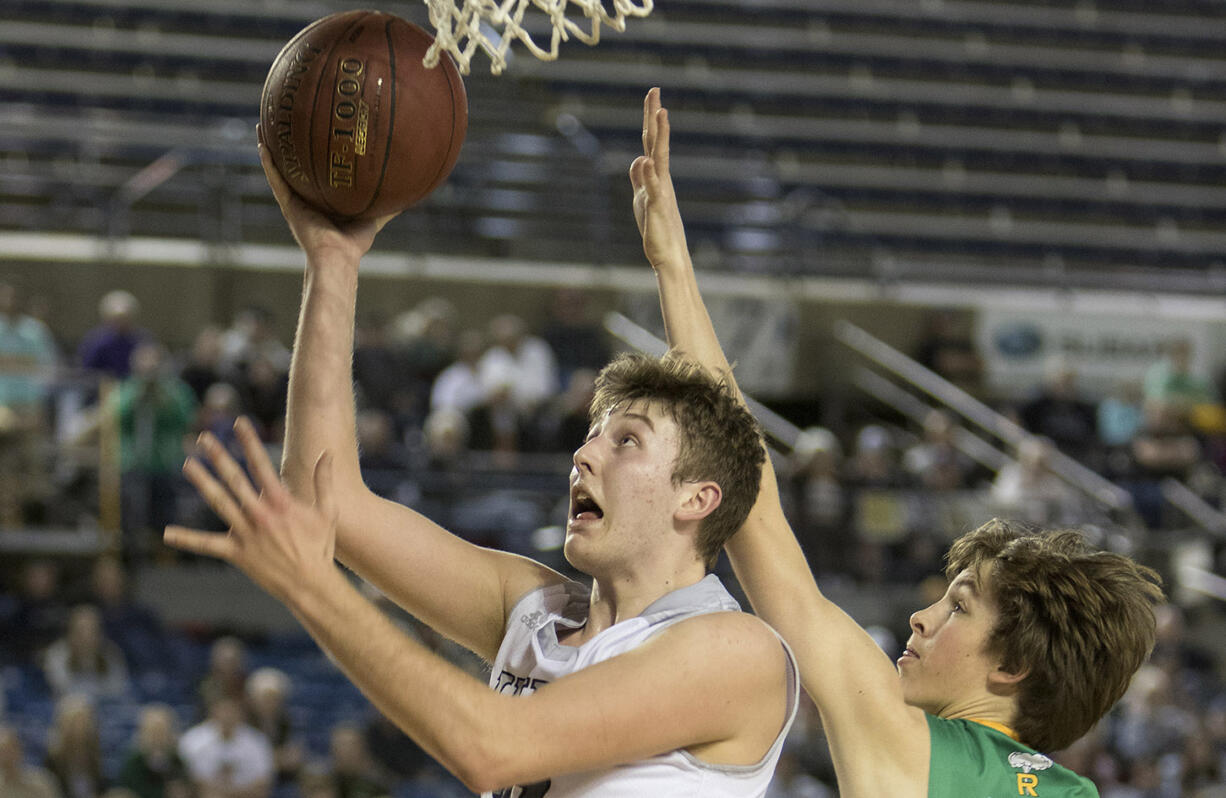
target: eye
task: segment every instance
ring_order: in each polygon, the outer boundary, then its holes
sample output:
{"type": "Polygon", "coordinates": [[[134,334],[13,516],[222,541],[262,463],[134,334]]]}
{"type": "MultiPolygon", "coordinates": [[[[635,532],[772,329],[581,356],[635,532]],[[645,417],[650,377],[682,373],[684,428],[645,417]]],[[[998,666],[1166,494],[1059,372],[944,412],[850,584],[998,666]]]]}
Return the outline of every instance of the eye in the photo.
{"type": "Polygon", "coordinates": [[[960,601],[954,600],[952,603],[952,613],[958,613],[965,612],[965,609],[960,601]]]}
{"type": "Polygon", "coordinates": [[[618,439],[618,446],[625,446],[637,444],[637,438],[631,434],[627,433],[621,435],[618,439]]]}

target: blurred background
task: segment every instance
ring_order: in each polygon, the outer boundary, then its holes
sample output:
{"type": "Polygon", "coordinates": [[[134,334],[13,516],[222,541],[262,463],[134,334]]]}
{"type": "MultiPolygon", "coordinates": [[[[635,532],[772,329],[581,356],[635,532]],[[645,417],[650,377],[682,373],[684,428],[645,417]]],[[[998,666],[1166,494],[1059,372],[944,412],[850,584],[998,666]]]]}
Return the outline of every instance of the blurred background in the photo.
{"type": "MultiPolygon", "coordinates": [[[[592,46],[563,42],[558,62],[541,63],[518,48],[502,76],[478,53],[468,76],[469,136],[450,180],[384,230],[363,271],[354,368],[367,483],[472,540],[567,566],[559,554],[570,453],[583,437],[593,375],[617,350],[654,346],[661,329],[654,279],[641,254],[626,171],[640,150],[642,95],[657,84],[672,115],[672,169],[695,263],[717,327],[774,443],[789,514],[821,585],[896,655],[909,612],[931,600],[947,541],[995,515],[1084,528],[1099,545],[1130,553],[1163,572],[1172,601],[1160,614],[1160,645],[1124,702],[1060,758],[1095,779],[1104,797],[1226,796],[1226,479],[1226,127],[1226,8],[1220,0],[658,0],[654,12],[592,46]]],[[[263,77],[281,45],[312,19],[362,3],[288,0],[1,0],[0,18],[0,796],[428,798],[466,794],[369,706],[281,608],[231,569],[167,551],[157,540],[166,522],[219,526],[178,474],[198,431],[227,432],[238,413],[252,416],[275,458],[282,439],[286,376],[303,266],[259,168],[254,132],[263,77]],[[242,753],[219,763],[198,724],[207,717],[244,728],[242,753]]],[[[816,712],[806,706],[773,787],[775,797],[837,795],[816,712]]],[[[482,666],[387,605],[406,629],[482,678],[482,666]]],[[[425,5],[387,1],[381,8],[426,26],[425,5]]],[[[529,11],[525,27],[544,36],[549,24],[529,11]]]]}

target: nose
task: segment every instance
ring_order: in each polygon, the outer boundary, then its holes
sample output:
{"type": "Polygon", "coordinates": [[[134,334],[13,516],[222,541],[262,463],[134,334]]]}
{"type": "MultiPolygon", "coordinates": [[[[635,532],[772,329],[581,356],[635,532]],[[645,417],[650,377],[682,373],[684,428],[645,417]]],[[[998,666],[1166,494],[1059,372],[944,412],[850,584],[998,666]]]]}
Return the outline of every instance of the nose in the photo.
{"type": "Polygon", "coordinates": [[[597,438],[593,438],[588,440],[577,449],[574,452],[572,459],[575,468],[580,475],[593,473],[595,460],[594,447],[597,438]]]}
{"type": "Polygon", "coordinates": [[[919,610],[912,613],[909,619],[910,628],[917,634],[921,636],[925,636],[928,630],[928,625],[924,619],[924,614],[930,607],[923,610],[919,610]]]}

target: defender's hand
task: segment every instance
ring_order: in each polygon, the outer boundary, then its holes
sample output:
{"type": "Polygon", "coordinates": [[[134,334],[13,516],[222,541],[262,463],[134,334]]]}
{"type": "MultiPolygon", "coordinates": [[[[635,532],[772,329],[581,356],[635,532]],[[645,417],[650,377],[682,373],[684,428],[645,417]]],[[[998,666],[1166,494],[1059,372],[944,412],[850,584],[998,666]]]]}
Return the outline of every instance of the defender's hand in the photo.
{"type": "Polygon", "coordinates": [[[688,262],[688,250],[682,221],[676,199],[669,168],[669,122],[667,110],[661,106],[659,88],[651,88],[644,101],[642,137],[644,154],[635,159],[630,168],[630,178],[634,193],[634,213],[643,241],[645,254],[654,269],[669,268],[688,262]]]}

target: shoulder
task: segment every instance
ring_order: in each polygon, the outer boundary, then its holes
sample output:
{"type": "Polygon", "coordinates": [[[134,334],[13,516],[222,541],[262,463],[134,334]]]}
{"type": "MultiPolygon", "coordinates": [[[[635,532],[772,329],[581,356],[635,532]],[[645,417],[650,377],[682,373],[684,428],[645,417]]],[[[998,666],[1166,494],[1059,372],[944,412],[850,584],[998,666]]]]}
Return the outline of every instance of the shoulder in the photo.
{"type": "Polygon", "coordinates": [[[783,641],[768,624],[752,614],[740,611],[719,611],[694,616],[678,621],[655,635],[663,647],[682,649],[704,659],[723,660],[722,667],[732,667],[739,671],[760,675],[785,666],[788,657],[783,641]]]}
{"type": "Polygon", "coordinates": [[[931,751],[930,794],[937,796],[963,794],[970,787],[978,784],[1016,787],[1018,794],[1039,794],[1058,795],[1064,798],[1098,798],[1098,792],[1089,780],[1058,764],[1052,759],[1001,733],[971,721],[946,719],[928,715],[931,751]]]}

